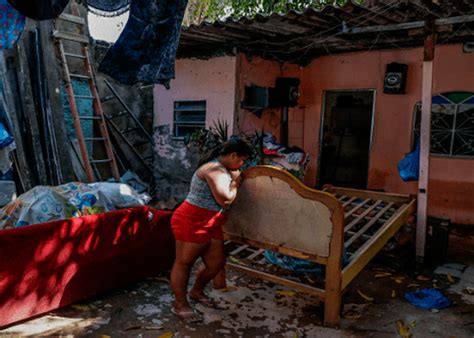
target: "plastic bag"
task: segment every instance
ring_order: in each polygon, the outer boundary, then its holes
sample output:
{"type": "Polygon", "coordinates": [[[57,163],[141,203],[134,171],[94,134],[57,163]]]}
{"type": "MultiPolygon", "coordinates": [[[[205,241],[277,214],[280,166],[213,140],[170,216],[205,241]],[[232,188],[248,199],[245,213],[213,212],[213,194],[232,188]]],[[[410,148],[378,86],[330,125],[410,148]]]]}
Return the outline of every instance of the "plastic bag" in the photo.
{"type": "Polygon", "coordinates": [[[418,307],[425,309],[443,309],[451,305],[451,301],[443,295],[440,291],[433,288],[425,288],[417,291],[409,292],[405,294],[405,299],[411,304],[418,307]]]}
{"type": "Polygon", "coordinates": [[[14,142],[14,138],[9,134],[1,122],[0,124],[0,149],[4,148],[7,146],[8,146],[14,142]]]}
{"type": "Polygon", "coordinates": [[[398,164],[397,168],[400,176],[402,180],[406,182],[409,181],[415,181],[419,179],[419,171],[420,149],[420,145],[418,140],[416,147],[414,151],[406,155],[398,164]]]}

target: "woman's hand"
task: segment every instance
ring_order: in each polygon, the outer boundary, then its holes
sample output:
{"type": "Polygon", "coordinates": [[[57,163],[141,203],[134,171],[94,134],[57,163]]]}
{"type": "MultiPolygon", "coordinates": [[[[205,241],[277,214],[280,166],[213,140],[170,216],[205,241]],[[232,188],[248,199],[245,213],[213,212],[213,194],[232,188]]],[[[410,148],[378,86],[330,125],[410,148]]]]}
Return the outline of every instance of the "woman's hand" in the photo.
{"type": "Polygon", "coordinates": [[[234,184],[238,189],[242,183],[243,178],[242,178],[240,170],[234,170],[229,172],[231,176],[232,182],[231,180],[231,184],[234,184]]]}

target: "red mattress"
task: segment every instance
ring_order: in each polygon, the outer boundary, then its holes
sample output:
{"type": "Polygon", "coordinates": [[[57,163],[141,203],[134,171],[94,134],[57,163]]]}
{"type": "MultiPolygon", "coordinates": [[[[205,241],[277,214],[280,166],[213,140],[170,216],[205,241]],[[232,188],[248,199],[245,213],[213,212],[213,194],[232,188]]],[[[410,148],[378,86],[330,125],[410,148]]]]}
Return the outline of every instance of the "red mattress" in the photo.
{"type": "Polygon", "coordinates": [[[166,212],[147,207],[140,207],[111,212],[0,231],[0,328],[78,301],[107,290],[118,288],[170,268],[174,259],[174,239],[170,229],[171,212],[166,212]]]}

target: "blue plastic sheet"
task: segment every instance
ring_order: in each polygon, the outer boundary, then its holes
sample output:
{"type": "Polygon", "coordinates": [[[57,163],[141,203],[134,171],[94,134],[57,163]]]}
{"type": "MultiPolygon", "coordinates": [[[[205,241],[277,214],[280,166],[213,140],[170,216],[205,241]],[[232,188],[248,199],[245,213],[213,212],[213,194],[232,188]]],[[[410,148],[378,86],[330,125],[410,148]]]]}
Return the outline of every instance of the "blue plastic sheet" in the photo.
{"type": "Polygon", "coordinates": [[[0,123],[0,149],[2,149],[8,146],[14,142],[14,138],[9,134],[2,123],[0,123]]]}
{"type": "Polygon", "coordinates": [[[131,2],[129,19],[117,42],[110,48],[99,67],[99,71],[126,85],[132,85],[139,82],[146,84],[162,84],[169,89],[169,81],[175,77],[175,59],[179,41],[180,29],[188,0],[135,0],[131,2]]]}
{"type": "MultiPolygon", "coordinates": [[[[322,265],[309,261],[288,256],[270,251],[265,251],[264,256],[268,262],[277,266],[284,269],[290,270],[297,273],[313,273],[319,275],[323,275],[326,268],[322,265]]],[[[344,249],[342,257],[342,267],[344,267],[348,264],[348,260],[347,255],[345,249],[344,249]]]]}
{"type": "Polygon", "coordinates": [[[446,297],[438,290],[433,288],[425,288],[417,291],[409,292],[405,294],[405,299],[411,304],[418,307],[425,309],[443,309],[448,307],[451,305],[451,301],[446,297]]]}
{"type": "Polygon", "coordinates": [[[418,141],[416,147],[414,151],[406,155],[399,163],[397,167],[400,176],[402,180],[406,182],[409,181],[415,181],[419,179],[419,169],[420,149],[420,145],[418,141]]]}
{"type": "Polygon", "coordinates": [[[0,49],[4,49],[13,48],[15,44],[20,37],[25,25],[25,17],[21,14],[14,8],[5,0],[0,0],[0,49]]]}

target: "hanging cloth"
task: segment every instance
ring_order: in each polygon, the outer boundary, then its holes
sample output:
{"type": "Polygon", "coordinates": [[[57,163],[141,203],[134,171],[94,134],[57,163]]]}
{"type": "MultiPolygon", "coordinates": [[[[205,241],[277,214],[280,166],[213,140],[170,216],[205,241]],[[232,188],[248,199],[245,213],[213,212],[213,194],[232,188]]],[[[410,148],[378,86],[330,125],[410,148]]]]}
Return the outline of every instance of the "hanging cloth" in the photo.
{"type": "Polygon", "coordinates": [[[69,0],[7,0],[11,5],[22,14],[27,17],[36,20],[45,20],[57,18],[63,11],[69,2],[69,0]]]}
{"type": "Polygon", "coordinates": [[[120,15],[124,13],[130,9],[130,0],[84,0],[87,6],[89,11],[97,15],[107,17],[111,17],[120,15]]]}
{"type": "Polygon", "coordinates": [[[0,0],[0,49],[14,48],[13,47],[20,37],[25,25],[25,17],[21,14],[14,8],[5,0],[0,0]]]}
{"type": "Polygon", "coordinates": [[[174,79],[175,73],[174,64],[179,41],[179,37],[182,21],[188,0],[133,0],[131,4],[129,19],[122,33],[115,44],[110,48],[99,67],[99,71],[105,73],[123,84],[132,85],[138,82],[145,84],[161,84],[168,88],[170,79],[174,79]]]}

